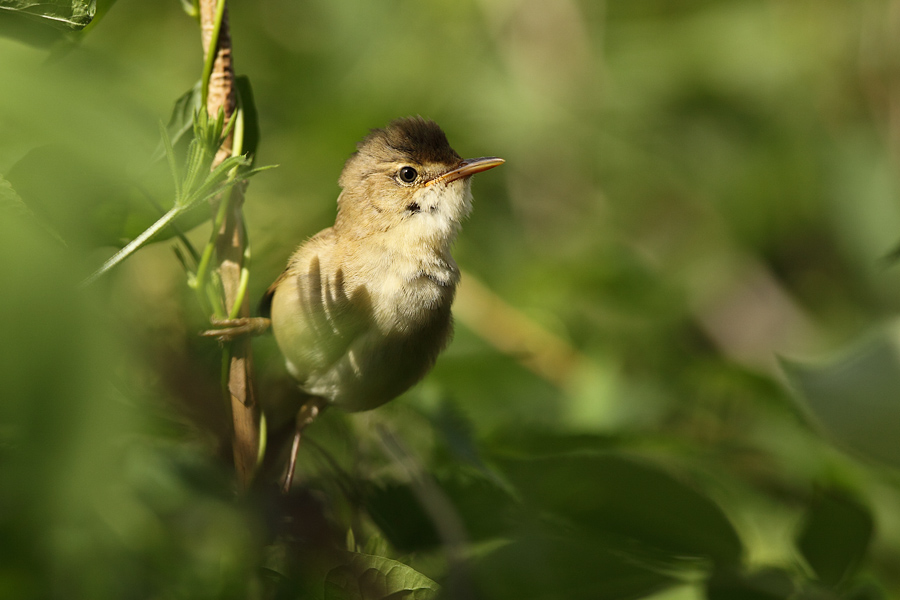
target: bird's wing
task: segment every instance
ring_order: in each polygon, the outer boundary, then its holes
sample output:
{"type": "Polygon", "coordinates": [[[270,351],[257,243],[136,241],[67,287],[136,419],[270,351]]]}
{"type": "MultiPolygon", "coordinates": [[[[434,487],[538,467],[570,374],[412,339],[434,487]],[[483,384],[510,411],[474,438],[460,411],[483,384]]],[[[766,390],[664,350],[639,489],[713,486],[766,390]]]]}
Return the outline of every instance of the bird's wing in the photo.
{"type": "Polygon", "coordinates": [[[261,298],[258,304],[257,309],[259,316],[270,318],[273,299],[276,289],[286,278],[290,276],[291,266],[299,260],[304,254],[308,254],[309,248],[317,248],[326,247],[333,244],[333,232],[332,228],[327,228],[306,241],[295,252],[292,256],[287,267],[274,281],[267,289],[261,298]]]}
{"type": "Polygon", "coordinates": [[[268,288],[258,303],[257,310],[259,316],[267,318],[271,318],[271,307],[276,288],[288,275],[288,269],[285,269],[268,288]]]}
{"type": "Polygon", "coordinates": [[[317,385],[323,382],[336,364],[345,359],[350,349],[373,328],[374,322],[371,298],[365,288],[348,282],[342,269],[336,266],[337,259],[334,255],[334,236],[332,230],[325,230],[302,246],[292,258],[289,267],[268,291],[263,301],[270,309],[276,336],[292,373],[300,382],[302,387],[311,393],[316,393],[317,385]]]}

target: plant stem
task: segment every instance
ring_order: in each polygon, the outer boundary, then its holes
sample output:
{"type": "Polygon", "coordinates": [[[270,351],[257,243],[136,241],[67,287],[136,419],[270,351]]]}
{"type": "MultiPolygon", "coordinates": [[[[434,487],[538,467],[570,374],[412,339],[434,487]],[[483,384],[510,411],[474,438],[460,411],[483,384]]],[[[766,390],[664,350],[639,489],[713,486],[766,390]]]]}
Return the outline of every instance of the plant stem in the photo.
{"type": "MultiPolygon", "coordinates": [[[[218,44],[209,43],[206,47],[205,54],[204,67],[201,80],[201,97],[203,106],[207,104],[211,76],[218,49],[218,44]]],[[[219,40],[225,7],[225,0],[217,0],[211,36],[211,40],[219,40]]],[[[210,112],[210,116],[215,117],[214,113],[210,112]]],[[[201,9],[201,26],[203,12],[201,9]]],[[[209,1],[204,3],[208,5],[209,1]]]]}
{"type": "Polygon", "coordinates": [[[213,222],[211,236],[204,249],[197,268],[195,285],[202,304],[204,295],[208,295],[214,315],[219,318],[225,318],[224,308],[218,294],[220,290],[212,288],[208,281],[210,264],[216,248],[216,241],[225,220],[228,207],[228,200],[221,200],[213,222]]]}
{"type": "MultiPolygon", "coordinates": [[[[237,339],[226,347],[223,356],[223,374],[225,393],[231,408],[233,428],[232,444],[234,461],[239,485],[243,490],[248,488],[255,472],[260,450],[260,411],[254,394],[250,339],[237,339]]],[[[236,97],[228,16],[225,0],[200,0],[201,28],[205,60],[202,97],[208,113],[214,119],[222,109],[227,123],[235,113],[236,97]]],[[[249,309],[241,290],[247,286],[242,285],[247,239],[242,215],[243,185],[238,183],[224,196],[213,202],[217,215],[222,214],[221,223],[214,229],[217,269],[225,299],[224,313],[236,316],[249,316],[249,309]]],[[[213,169],[228,157],[241,152],[240,148],[234,148],[234,133],[227,136],[212,165],[213,169]]]]}
{"type": "Polygon", "coordinates": [[[244,250],[238,289],[234,305],[228,317],[232,319],[240,317],[240,309],[244,304],[247,288],[249,282],[251,254],[251,247],[246,232],[246,227],[243,235],[246,242],[244,250]]]}

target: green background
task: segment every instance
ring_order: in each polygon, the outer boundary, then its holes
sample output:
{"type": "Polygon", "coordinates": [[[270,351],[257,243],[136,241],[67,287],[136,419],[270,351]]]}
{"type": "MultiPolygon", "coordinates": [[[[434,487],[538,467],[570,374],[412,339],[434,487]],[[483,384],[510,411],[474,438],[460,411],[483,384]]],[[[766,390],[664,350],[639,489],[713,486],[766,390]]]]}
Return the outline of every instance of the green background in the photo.
{"type": "MultiPolygon", "coordinates": [[[[244,208],[254,253],[250,297],[259,298],[298,243],[333,222],[339,172],[359,138],[396,117],[419,114],[438,121],[461,156],[503,156],[506,165],[474,178],[475,208],[454,249],[467,281],[483,285],[460,290],[456,338],[424,382],[383,409],[353,416],[329,411],[309,431],[294,496],[235,499],[224,438],[228,426],[218,389],[220,350],[197,336],[205,320],[167,240],[146,248],[86,290],[76,285],[173,202],[166,165],[151,160],[175,100],[194,85],[203,69],[198,27],[176,1],[120,0],[80,35],[0,11],[0,423],[0,598],[433,597],[436,580],[449,598],[887,598],[900,596],[900,363],[897,345],[900,271],[891,258],[900,241],[900,4],[894,0],[728,0],[232,1],[229,7],[236,71],[252,81],[261,136],[255,164],[280,166],[251,179],[244,208]],[[342,561],[324,549],[355,551],[342,561]]],[[[260,394],[281,394],[289,386],[271,337],[255,343],[260,394]]],[[[209,234],[205,224],[189,235],[200,246],[209,234]]]]}

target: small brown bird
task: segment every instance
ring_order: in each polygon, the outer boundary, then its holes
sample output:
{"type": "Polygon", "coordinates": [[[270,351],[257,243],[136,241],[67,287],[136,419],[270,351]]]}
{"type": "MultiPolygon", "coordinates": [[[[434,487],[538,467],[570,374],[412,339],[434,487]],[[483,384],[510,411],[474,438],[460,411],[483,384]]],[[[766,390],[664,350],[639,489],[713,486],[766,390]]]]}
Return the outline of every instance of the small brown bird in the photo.
{"type": "Polygon", "coordinates": [[[501,165],[505,160],[493,157],[463,160],[450,146],[443,131],[432,121],[418,117],[395,120],[385,128],[374,130],[357,145],[357,150],[346,163],[339,180],[341,188],[335,224],[312,237],[295,251],[282,275],[269,287],[261,306],[262,315],[271,317],[271,327],[289,370],[303,392],[312,398],[300,412],[285,488],[290,487],[300,432],[324,406],[333,405],[349,411],[363,411],[382,405],[410,388],[432,368],[439,353],[447,346],[452,333],[451,304],[461,274],[449,251],[471,206],[471,175],[501,165]]]}

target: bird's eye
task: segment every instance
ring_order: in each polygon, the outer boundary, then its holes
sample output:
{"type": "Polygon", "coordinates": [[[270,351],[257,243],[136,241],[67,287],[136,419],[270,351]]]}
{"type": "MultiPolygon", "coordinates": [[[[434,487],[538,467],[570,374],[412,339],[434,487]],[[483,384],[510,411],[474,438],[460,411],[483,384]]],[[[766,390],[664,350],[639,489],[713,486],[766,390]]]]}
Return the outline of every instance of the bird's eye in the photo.
{"type": "Polygon", "coordinates": [[[411,183],[415,181],[419,173],[414,168],[407,166],[403,166],[399,171],[398,176],[401,181],[405,183],[411,183]]]}

